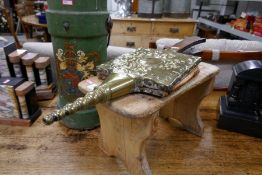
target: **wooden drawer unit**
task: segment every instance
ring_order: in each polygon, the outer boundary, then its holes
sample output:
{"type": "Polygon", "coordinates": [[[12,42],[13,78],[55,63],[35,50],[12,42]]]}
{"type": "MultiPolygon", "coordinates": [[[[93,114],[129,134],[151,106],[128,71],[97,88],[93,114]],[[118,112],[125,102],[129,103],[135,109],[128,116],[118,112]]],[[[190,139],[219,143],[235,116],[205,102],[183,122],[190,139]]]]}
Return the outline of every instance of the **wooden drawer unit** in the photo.
{"type": "Polygon", "coordinates": [[[119,21],[115,21],[113,22],[113,26],[112,33],[115,34],[119,34],[136,35],[146,35],[151,34],[152,29],[152,23],[148,22],[129,22],[123,21],[125,22],[119,21]]]}
{"type": "Polygon", "coordinates": [[[120,35],[116,35],[110,39],[110,45],[117,46],[133,48],[138,48],[142,47],[144,48],[148,48],[150,42],[155,42],[155,41],[160,38],[148,36],[129,36],[128,34],[128,36],[121,34],[120,35]]]}
{"type": "Polygon", "coordinates": [[[190,36],[193,34],[194,28],[195,26],[190,23],[182,23],[162,22],[157,22],[155,23],[154,24],[153,31],[153,35],[158,36],[172,37],[183,38],[186,36],[190,36]]]}
{"type": "Polygon", "coordinates": [[[157,39],[165,37],[174,38],[183,38],[187,36],[191,36],[195,28],[196,20],[188,19],[178,19],[170,18],[152,19],[146,18],[130,17],[125,18],[113,18],[113,24],[112,35],[110,45],[116,46],[136,48],[142,47],[147,48],[149,47],[149,43],[155,42],[157,39]]]}
{"type": "Polygon", "coordinates": [[[143,47],[142,43],[141,38],[140,36],[127,36],[120,34],[121,35],[116,35],[111,38],[110,45],[117,46],[127,47],[132,48],[136,48],[143,47]]]}

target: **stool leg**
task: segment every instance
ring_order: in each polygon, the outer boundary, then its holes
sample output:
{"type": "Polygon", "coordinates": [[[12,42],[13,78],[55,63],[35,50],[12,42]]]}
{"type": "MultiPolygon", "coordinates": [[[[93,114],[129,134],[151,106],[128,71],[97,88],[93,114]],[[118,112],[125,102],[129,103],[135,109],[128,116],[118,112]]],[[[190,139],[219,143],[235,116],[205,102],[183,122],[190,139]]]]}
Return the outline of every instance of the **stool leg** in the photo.
{"type": "Polygon", "coordinates": [[[120,115],[115,112],[111,110],[103,104],[98,104],[96,107],[98,111],[100,119],[101,127],[101,138],[100,142],[103,150],[106,154],[110,156],[114,156],[122,160],[125,164],[131,175],[152,175],[147,159],[145,151],[145,141],[154,133],[156,129],[158,112],[150,116],[145,117],[141,118],[132,118],[125,116],[120,115]]]}
{"type": "Polygon", "coordinates": [[[192,133],[199,136],[202,136],[203,132],[203,124],[201,119],[199,115],[199,107],[201,102],[203,98],[209,94],[212,90],[213,88],[214,78],[213,78],[204,82],[192,89],[186,92],[172,101],[163,108],[162,108],[160,112],[160,116],[163,116],[164,118],[168,118],[169,121],[175,123],[179,123],[183,128],[192,133]]]}

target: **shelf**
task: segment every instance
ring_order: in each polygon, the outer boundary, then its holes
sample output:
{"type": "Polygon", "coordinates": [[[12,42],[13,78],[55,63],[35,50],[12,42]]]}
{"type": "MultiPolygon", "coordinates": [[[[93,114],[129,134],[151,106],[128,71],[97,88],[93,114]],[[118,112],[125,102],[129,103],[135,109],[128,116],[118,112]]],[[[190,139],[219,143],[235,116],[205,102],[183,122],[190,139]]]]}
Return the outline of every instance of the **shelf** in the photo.
{"type": "Polygon", "coordinates": [[[257,36],[249,33],[238,30],[235,29],[228,25],[224,24],[220,24],[203,18],[199,18],[198,21],[200,23],[205,24],[209,26],[213,27],[217,29],[234,35],[240,37],[244,39],[255,41],[259,41],[262,42],[262,37],[257,36]]]}

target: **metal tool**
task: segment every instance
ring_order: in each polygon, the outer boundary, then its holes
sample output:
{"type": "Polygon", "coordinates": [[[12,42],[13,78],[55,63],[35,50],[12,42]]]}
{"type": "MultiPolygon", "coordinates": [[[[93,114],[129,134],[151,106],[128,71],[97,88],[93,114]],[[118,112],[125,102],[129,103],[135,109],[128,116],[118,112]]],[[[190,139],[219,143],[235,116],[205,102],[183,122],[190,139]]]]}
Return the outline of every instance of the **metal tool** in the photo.
{"type": "Polygon", "coordinates": [[[93,91],[78,99],[74,102],[66,105],[61,109],[43,118],[44,123],[49,124],[62,119],[66,116],[87,108],[101,102],[104,102],[134,92],[144,93],[156,96],[162,97],[166,96],[173,91],[174,86],[191,72],[198,64],[201,60],[200,57],[191,56],[175,52],[173,49],[160,50],[150,49],[143,49],[141,48],[131,53],[125,54],[117,58],[106,63],[102,64],[97,67],[97,71],[98,77],[106,80],[103,83],[93,91]]]}

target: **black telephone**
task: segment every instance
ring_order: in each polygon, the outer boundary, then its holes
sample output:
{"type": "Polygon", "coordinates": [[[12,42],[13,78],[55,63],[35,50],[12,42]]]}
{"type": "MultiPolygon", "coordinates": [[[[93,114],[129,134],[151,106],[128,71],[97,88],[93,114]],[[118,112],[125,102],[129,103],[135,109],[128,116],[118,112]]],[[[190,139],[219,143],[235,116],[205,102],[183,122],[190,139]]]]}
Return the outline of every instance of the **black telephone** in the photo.
{"type": "Polygon", "coordinates": [[[218,127],[224,129],[262,138],[262,61],[254,60],[242,62],[233,66],[233,73],[228,90],[227,95],[220,98],[220,114],[218,122],[218,127]]]}

